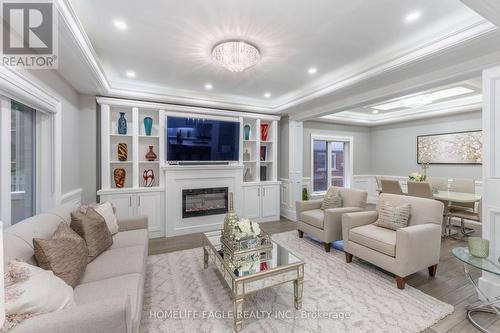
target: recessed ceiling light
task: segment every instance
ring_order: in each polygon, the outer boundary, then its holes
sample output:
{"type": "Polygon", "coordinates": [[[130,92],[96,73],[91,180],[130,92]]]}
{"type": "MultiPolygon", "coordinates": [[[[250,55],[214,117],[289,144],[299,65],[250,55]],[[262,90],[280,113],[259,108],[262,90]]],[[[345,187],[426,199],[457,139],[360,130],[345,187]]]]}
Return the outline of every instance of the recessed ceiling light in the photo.
{"type": "Polygon", "coordinates": [[[211,90],[213,89],[213,85],[210,83],[206,83],[204,86],[206,90],[211,90]]]}
{"type": "Polygon", "coordinates": [[[136,73],[133,71],[127,71],[126,73],[127,77],[131,78],[135,78],[136,77],[136,73]]]}
{"type": "Polygon", "coordinates": [[[308,73],[311,75],[313,75],[317,73],[317,69],[316,67],[312,67],[308,69],[308,73]]]}
{"type": "Polygon", "coordinates": [[[115,27],[120,30],[125,30],[127,29],[127,25],[124,21],[120,20],[114,20],[114,22],[113,22],[115,27]]]}
{"type": "Polygon", "coordinates": [[[372,110],[372,114],[378,114],[379,112],[379,110],[372,110]]]}
{"type": "Polygon", "coordinates": [[[411,23],[414,22],[420,18],[421,16],[421,12],[419,11],[412,11],[414,12],[410,12],[405,18],[405,22],[407,23],[411,23]]]}
{"type": "Polygon", "coordinates": [[[264,94],[265,99],[266,98],[270,98],[271,97],[271,93],[267,92],[265,93],[264,94]]]}

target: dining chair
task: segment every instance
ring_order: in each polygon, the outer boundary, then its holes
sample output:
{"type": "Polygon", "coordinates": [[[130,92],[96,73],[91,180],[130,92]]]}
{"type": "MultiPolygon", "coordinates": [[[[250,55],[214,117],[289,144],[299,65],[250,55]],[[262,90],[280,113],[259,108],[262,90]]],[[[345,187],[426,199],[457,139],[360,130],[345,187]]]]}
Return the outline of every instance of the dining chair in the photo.
{"type": "Polygon", "coordinates": [[[466,220],[478,223],[482,223],[482,198],[478,204],[477,208],[473,211],[466,210],[460,209],[456,209],[450,208],[448,215],[448,235],[451,235],[452,223],[452,218],[459,218],[461,222],[460,227],[460,231],[464,237],[474,233],[474,229],[465,227],[465,220],[466,220]]]}
{"type": "MultiPolygon", "coordinates": [[[[471,193],[475,193],[475,181],[472,179],[460,179],[452,179],[450,186],[450,191],[453,192],[471,193]]],[[[452,209],[460,209],[465,210],[474,211],[475,207],[475,203],[469,203],[451,202],[449,208],[452,209]]]]}
{"type": "Polygon", "coordinates": [[[433,199],[434,197],[431,186],[431,184],[426,182],[418,182],[408,181],[408,195],[411,196],[419,197],[424,198],[433,199]]]}
{"type": "Polygon", "coordinates": [[[444,177],[428,177],[427,180],[430,183],[433,190],[443,191],[447,191],[448,189],[448,179],[444,177]]]}
{"type": "Polygon", "coordinates": [[[393,194],[404,195],[400,184],[399,181],[395,180],[381,179],[382,192],[385,193],[393,194]]]}

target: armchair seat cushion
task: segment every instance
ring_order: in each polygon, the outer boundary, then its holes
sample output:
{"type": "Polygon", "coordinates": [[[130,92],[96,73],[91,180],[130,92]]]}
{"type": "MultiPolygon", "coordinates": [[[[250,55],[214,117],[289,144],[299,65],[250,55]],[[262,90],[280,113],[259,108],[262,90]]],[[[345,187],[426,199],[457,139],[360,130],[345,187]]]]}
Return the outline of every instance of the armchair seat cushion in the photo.
{"type": "Polygon", "coordinates": [[[301,221],[308,224],[320,229],[324,229],[324,211],[321,209],[313,209],[315,210],[310,210],[301,212],[299,216],[300,220],[301,221]]]}
{"type": "Polygon", "coordinates": [[[349,231],[349,240],[371,249],[393,257],[395,257],[396,253],[396,231],[389,229],[376,226],[372,224],[369,224],[354,228],[349,231]]]}

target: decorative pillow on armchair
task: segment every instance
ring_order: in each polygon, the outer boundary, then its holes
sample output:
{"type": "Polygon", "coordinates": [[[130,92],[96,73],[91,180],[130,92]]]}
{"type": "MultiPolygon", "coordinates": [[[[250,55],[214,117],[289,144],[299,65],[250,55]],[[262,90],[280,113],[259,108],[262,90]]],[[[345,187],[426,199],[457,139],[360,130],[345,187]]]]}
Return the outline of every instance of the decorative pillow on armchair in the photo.
{"type": "Polygon", "coordinates": [[[407,227],[408,225],[410,214],[411,204],[406,204],[399,206],[395,206],[385,203],[383,203],[380,207],[378,212],[379,216],[377,221],[373,224],[377,226],[394,230],[401,228],[407,227]]]}
{"type": "Polygon", "coordinates": [[[33,241],[35,257],[39,266],[44,269],[52,271],[57,276],[62,279],[68,284],[73,287],[77,285],[84,273],[87,265],[88,255],[87,247],[83,239],[65,223],[60,223],[51,240],[34,238],[33,241]]]}
{"type": "Polygon", "coordinates": [[[325,195],[321,207],[322,210],[326,209],[335,208],[341,208],[342,206],[342,198],[340,194],[340,190],[332,186],[325,195]]]}
{"type": "Polygon", "coordinates": [[[107,226],[104,218],[91,206],[82,206],[71,213],[71,223],[70,225],[73,230],[84,239],[88,250],[88,260],[89,264],[93,260],[100,254],[112,245],[113,241],[111,233],[107,226]]]}

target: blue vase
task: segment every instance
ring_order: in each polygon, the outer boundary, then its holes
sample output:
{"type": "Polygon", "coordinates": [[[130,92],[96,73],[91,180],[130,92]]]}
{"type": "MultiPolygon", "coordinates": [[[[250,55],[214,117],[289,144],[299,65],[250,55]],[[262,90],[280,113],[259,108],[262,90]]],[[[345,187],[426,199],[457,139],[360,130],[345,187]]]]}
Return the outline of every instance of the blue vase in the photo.
{"type": "Polygon", "coordinates": [[[250,125],[246,124],[245,126],[244,124],[244,140],[249,140],[250,138],[250,129],[251,131],[250,125]]]}
{"type": "Polygon", "coordinates": [[[151,117],[145,117],[143,121],[144,123],[144,125],[146,136],[151,136],[153,120],[151,117]]]}
{"type": "Polygon", "coordinates": [[[125,114],[124,112],[120,112],[120,117],[118,120],[118,134],[127,134],[127,122],[125,118],[125,114]]]}

